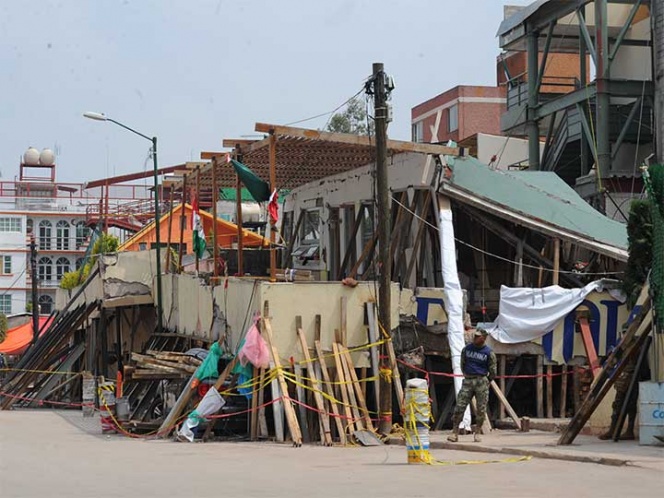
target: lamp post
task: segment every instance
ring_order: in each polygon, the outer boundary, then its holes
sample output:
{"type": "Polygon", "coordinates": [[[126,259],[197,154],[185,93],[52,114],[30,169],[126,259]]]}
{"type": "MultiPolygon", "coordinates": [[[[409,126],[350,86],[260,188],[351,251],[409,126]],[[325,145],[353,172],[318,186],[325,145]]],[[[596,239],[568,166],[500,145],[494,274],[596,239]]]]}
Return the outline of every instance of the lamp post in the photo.
{"type": "Polygon", "coordinates": [[[106,121],[111,122],[151,142],[152,144],[152,151],[154,170],[154,191],[156,242],[156,261],[157,283],[157,332],[162,332],[162,288],[160,250],[161,241],[160,232],[159,196],[158,173],[157,146],[157,137],[150,137],[139,132],[122,123],[108,117],[104,113],[90,112],[86,112],[82,115],[87,118],[99,121],[106,121]]]}

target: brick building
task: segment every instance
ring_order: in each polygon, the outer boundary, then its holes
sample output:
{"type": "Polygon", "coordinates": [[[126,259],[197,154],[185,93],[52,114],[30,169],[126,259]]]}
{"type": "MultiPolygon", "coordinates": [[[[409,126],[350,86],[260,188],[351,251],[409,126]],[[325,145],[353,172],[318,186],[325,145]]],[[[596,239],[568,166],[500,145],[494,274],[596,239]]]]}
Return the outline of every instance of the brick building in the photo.
{"type": "Polygon", "coordinates": [[[418,142],[444,142],[451,140],[458,142],[479,132],[500,135],[500,118],[505,106],[505,87],[469,86],[457,86],[414,107],[411,112],[412,134],[412,140],[418,142]]]}

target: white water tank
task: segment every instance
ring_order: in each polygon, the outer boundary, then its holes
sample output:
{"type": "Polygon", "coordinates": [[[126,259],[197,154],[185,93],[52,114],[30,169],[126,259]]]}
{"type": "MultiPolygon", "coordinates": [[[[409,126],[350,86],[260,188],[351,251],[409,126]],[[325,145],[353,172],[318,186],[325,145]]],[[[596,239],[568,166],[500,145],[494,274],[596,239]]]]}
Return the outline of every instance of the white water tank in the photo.
{"type": "Polygon", "coordinates": [[[55,159],[55,154],[50,148],[46,148],[42,150],[39,156],[39,164],[43,166],[50,166],[54,165],[55,159]]]}
{"type": "Polygon", "coordinates": [[[37,149],[33,147],[29,147],[23,156],[23,161],[25,165],[35,166],[39,164],[40,153],[37,149]]]}

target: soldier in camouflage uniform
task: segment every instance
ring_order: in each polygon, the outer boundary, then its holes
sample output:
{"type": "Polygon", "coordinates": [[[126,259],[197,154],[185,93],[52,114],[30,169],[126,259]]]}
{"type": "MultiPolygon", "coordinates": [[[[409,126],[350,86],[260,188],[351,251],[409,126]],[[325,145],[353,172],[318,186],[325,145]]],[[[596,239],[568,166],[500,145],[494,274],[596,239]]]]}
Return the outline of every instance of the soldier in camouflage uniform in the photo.
{"type": "Polygon", "coordinates": [[[496,376],[496,367],[497,363],[495,353],[485,343],[488,333],[482,329],[477,329],[474,333],[473,342],[465,346],[461,353],[461,369],[464,375],[462,387],[457,396],[456,407],[453,416],[453,433],[447,438],[451,442],[458,442],[459,425],[462,421],[465,410],[474,395],[477,403],[476,424],[474,442],[481,442],[480,432],[486,415],[490,383],[496,376]]]}

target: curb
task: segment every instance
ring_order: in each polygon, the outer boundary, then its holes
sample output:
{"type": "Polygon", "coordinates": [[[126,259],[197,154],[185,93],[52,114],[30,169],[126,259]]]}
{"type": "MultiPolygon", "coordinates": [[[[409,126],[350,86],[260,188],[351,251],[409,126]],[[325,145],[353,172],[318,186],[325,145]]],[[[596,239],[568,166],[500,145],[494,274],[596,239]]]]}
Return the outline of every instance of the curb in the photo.
{"type": "MultiPolygon", "coordinates": [[[[632,464],[629,460],[609,457],[577,455],[573,455],[551,451],[535,450],[531,450],[519,448],[487,446],[480,444],[455,443],[439,441],[430,441],[430,449],[441,449],[483,453],[492,453],[507,454],[521,456],[528,456],[536,458],[558,460],[585,463],[591,463],[618,467],[632,464]]],[[[390,438],[389,444],[405,445],[405,441],[400,438],[390,438]]]]}

